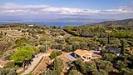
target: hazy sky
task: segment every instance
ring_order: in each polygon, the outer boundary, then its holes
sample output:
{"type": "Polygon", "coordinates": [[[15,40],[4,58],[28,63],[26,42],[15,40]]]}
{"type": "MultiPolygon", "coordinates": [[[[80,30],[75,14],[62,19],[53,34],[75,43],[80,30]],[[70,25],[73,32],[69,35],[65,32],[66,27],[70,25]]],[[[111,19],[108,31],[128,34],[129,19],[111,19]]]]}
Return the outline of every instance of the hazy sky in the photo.
{"type": "Polygon", "coordinates": [[[52,20],[68,18],[70,19],[74,18],[75,19],[81,18],[105,19],[118,19],[133,18],[133,0],[0,0],[0,21],[7,21],[5,20],[14,21],[30,21],[39,20],[37,21],[44,20],[52,20]]]}

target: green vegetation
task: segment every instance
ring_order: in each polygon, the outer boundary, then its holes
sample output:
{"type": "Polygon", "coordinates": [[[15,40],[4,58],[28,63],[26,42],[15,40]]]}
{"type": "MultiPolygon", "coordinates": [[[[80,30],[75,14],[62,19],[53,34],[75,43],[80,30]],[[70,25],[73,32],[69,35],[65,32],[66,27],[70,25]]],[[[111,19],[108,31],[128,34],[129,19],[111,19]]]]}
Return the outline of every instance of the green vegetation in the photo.
{"type": "Polygon", "coordinates": [[[82,26],[76,27],[68,26],[64,28],[65,31],[71,34],[76,36],[87,37],[94,37],[92,36],[104,37],[105,35],[105,28],[102,26],[82,26]]]}
{"type": "Polygon", "coordinates": [[[29,43],[27,39],[25,38],[20,38],[21,39],[17,39],[15,42],[15,43],[17,47],[24,46],[29,43]]]}
{"type": "Polygon", "coordinates": [[[15,53],[13,53],[10,59],[13,60],[17,63],[21,63],[25,60],[29,60],[33,58],[32,57],[37,51],[37,49],[36,48],[29,45],[24,46],[18,47],[15,53]]]}
{"type": "Polygon", "coordinates": [[[0,75],[17,75],[16,70],[13,68],[3,68],[5,69],[0,69],[0,75]]]}
{"type": "Polygon", "coordinates": [[[69,73],[69,75],[83,75],[81,73],[76,70],[71,70],[69,73]]]}
{"type": "Polygon", "coordinates": [[[62,72],[64,67],[63,62],[61,59],[57,58],[55,58],[55,59],[52,65],[53,65],[52,68],[52,70],[48,70],[44,72],[44,75],[61,75],[62,72]]]}
{"type": "Polygon", "coordinates": [[[28,25],[24,24],[18,24],[12,25],[0,26],[0,56],[2,60],[6,60],[10,61],[5,65],[3,69],[0,69],[0,75],[16,75],[16,73],[14,67],[21,68],[23,64],[24,66],[28,63],[31,63],[31,61],[36,54],[45,52],[46,54],[50,48],[54,51],[48,56],[54,61],[50,64],[48,64],[47,68],[43,74],[46,75],[58,75],[63,74],[63,71],[67,64],[67,68],[65,74],[68,75],[120,75],[132,75],[133,73],[133,29],[132,22],[128,21],[124,22],[119,21],[114,23],[113,22],[97,24],[98,25],[84,26],[67,26],[62,28],[60,27],[52,26],[54,27],[41,26],[37,26],[29,27],[28,25]],[[102,58],[100,59],[93,60],[88,63],[81,60],[81,59],[65,63],[60,59],[57,57],[63,53],[61,51],[69,52],[73,52],[77,49],[93,50],[97,50],[101,52],[102,53],[98,53],[101,54],[102,58]]]}
{"type": "Polygon", "coordinates": [[[56,70],[58,75],[60,75],[63,70],[64,67],[63,62],[61,59],[57,58],[56,58],[53,63],[53,70],[56,70]]]}
{"type": "Polygon", "coordinates": [[[61,51],[55,50],[50,54],[50,58],[53,59],[62,54],[61,51]]]}

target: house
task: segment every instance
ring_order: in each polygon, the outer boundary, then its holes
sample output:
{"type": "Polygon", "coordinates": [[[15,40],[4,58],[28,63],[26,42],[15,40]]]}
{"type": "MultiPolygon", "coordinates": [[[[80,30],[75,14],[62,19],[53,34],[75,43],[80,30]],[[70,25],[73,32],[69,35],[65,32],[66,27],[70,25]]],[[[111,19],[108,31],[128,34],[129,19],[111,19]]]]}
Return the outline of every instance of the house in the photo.
{"type": "Polygon", "coordinates": [[[69,54],[68,57],[70,60],[75,60],[80,58],[81,59],[85,62],[87,62],[93,59],[101,58],[100,51],[94,51],[92,50],[90,51],[78,49],[77,50],[69,54]]]}
{"type": "Polygon", "coordinates": [[[84,50],[81,50],[79,49],[74,52],[74,53],[80,56],[80,58],[84,61],[90,61],[91,59],[95,59],[100,57],[100,55],[95,52],[100,52],[98,51],[89,50],[91,51],[84,50]]]}
{"type": "Polygon", "coordinates": [[[126,51],[132,55],[133,55],[133,47],[130,47],[126,48],[126,51]]]}
{"type": "Polygon", "coordinates": [[[70,67],[71,62],[76,60],[79,59],[84,60],[82,61],[87,62],[91,63],[89,61],[93,60],[91,59],[96,59],[101,58],[101,55],[97,54],[101,51],[94,51],[92,50],[90,51],[78,49],[76,51],[72,52],[61,52],[63,53],[59,56],[57,57],[60,58],[62,61],[63,59],[64,67],[63,72],[67,72],[70,67]]]}
{"type": "Polygon", "coordinates": [[[35,25],[30,24],[32,25],[28,25],[29,27],[33,27],[35,25]]]}

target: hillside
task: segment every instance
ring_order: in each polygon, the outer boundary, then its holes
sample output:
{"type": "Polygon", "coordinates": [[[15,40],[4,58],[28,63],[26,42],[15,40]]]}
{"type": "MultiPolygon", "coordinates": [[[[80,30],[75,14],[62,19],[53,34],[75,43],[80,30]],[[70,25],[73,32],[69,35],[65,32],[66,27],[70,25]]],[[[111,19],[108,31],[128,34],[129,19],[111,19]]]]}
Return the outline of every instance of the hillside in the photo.
{"type": "Polygon", "coordinates": [[[73,75],[73,73],[76,75],[122,75],[124,72],[124,75],[132,75],[133,73],[133,28],[128,26],[129,22],[129,19],[128,21],[123,20],[124,22],[120,23],[124,25],[118,25],[120,26],[112,25],[107,26],[99,24],[92,26],[88,25],[84,26],[67,26],[65,27],[47,26],[32,25],[26,24],[4,24],[0,26],[0,75],[23,75],[27,74],[34,75],[73,75]]]}
{"type": "Polygon", "coordinates": [[[133,19],[125,19],[123,20],[119,20],[111,21],[107,21],[99,23],[93,24],[94,25],[106,25],[107,26],[114,25],[127,26],[133,26],[133,19]]]}

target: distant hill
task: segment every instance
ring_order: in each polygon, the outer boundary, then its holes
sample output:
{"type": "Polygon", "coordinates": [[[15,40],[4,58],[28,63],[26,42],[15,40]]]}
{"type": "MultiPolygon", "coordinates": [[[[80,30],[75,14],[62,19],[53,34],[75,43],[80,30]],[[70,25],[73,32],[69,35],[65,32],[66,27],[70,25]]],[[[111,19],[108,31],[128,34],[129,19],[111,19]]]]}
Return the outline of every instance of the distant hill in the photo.
{"type": "Polygon", "coordinates": [[[120,20],[112,21],[108,21],[97,23],[91,25],[103,25],[110,26],[114,25],[125,26],[133,26],[133,19],[123,19],[125,20],[120,20]]]}

